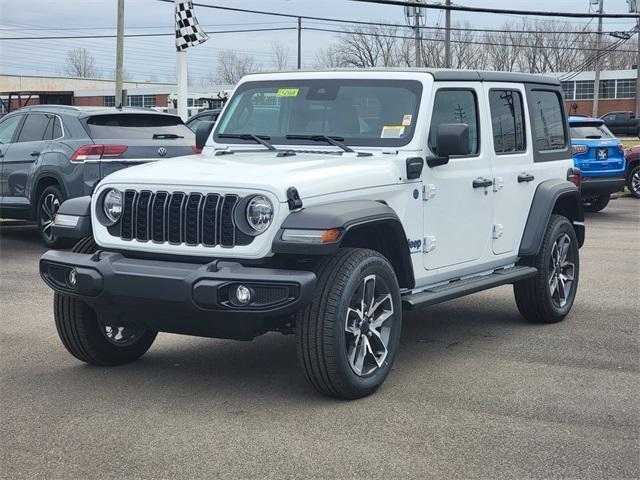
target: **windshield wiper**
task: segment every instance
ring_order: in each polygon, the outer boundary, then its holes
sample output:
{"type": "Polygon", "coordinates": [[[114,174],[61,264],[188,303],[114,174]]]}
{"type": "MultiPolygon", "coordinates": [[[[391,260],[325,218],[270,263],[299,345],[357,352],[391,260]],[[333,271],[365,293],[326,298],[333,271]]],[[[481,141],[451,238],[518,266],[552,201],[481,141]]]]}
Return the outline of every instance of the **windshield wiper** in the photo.
{"type": "Polygon", "coordinates": [[[218,138],[234,138],[244,140],[252,140],[264,146],[269,150],[278,150],[272,144],[267,141],[271,139],[271,137],[266,135],[242,134],[218,134],[218,138]]]}
{"type": "Polygon", "coordinates": [[[183,138],[185,137],[176,134],[168,133],[162,133],[158,134],[153,134],[153,139],[176,139],[183,138]]]}
{"type": "Polygon", "coordinates": [[[297,140],[309,140],[318,142],[323,141],[332,145],[336,146],[340,148],[345,152],[354,153],[352,149],[343,143],[344,138],[336,136],[330,136],[319,134],[300,135],[296,134],[289,134],[285,136],[286,139],[297,140]]]}

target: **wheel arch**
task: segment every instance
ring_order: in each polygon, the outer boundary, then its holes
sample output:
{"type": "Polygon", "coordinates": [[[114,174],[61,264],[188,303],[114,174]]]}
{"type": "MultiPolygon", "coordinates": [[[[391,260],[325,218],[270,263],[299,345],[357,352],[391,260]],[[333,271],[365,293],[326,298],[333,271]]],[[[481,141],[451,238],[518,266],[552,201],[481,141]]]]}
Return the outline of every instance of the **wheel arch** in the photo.
{"type": "Polygon", "coordinates": [[[519,256],[536,256],[542,244],[545,230],[552,214],[558,214],[567,217],[571,222],[576,233],[579,247],[583,245],[585,237],[584,212],[582,198],[579,191],[575,185],[568,181],[557,179],[551,179],[540,183],[535,192],[520,245],[519,256]]]}
{"type": "Polygon", "coordinates": [[[290,213],[283,223],[273,243],[272,249],[275,254],[304,255],[332,255],[341,247],[367,248],[378,252],[386,257],[392,265],[401,288],[413,288],[416,284],[405,230],[398,216],[393,209],[381,201],[367,200],[357,200],[325,204],[306,208],[290,213]],[[340,235],[336,241],[324,244],[298,244],[283,240],[282,235],[285,229],[302,229],[319,230],[340,229],[340,235]]]}
{"type": "Polygon", "coordinates": [[[68,198],[68,193],[65,188],[64,183],[58,174],[54,172],[43,172],[37,176],[33,184],[33,188],[31,197],[32,215],[35,217],[37,213],[38,204],[40,196],[45,189],[50,186],[57,186],[61,191],[65,199],[68,198]]]}

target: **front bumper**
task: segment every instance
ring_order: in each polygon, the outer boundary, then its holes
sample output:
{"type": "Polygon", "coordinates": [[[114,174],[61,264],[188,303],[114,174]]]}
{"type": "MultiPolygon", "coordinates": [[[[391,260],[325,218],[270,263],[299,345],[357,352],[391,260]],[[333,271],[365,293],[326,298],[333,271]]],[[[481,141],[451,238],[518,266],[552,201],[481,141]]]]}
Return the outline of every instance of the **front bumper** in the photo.
{"type": "Polygon", "coordinates": [[[264,331],[270,319],[287,316],[301,309],[310,302],[315,289],[316,278],[313,272],[247,267],[235,262],[216,261],[206,264],[202,264],[128,258],[119,253],[105,252],[86,254],[58,251],[48,251],[40,259],[40,272],[42,279],[56,292],[82,299],[95,311],[99,321],[111,325],[137,326],[151,330],[223,338],[249,339],[264,331]],[[240,284],[248,287],[252,294],[251,302],[241,305],[235,298],[235,290],[240,284]],[[75,284],[71,279],[75,275],[75,284]]]}
{"type": "Polygon", "coordinates": [[[595,196],[610,194],[624,189],[625,184],[625,180],[624,176],[608,177],[595,177],[583,176],[581,184],[581,193],[583,197],[597,197],[595,196]]]}

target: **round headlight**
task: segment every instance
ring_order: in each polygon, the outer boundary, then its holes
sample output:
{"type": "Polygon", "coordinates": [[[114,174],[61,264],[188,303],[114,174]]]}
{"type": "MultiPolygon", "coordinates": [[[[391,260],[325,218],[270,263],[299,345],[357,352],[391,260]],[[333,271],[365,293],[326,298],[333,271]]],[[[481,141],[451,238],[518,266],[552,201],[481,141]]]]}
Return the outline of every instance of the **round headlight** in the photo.
{"type": "Polygon", "coordinates": [[[110,223],[112,225],[118,222],[122,214],[123,197],[121,192],[115,189],[111,189],[104,195],[103,200],[103,211],[106,218],[110,223]]]}
{"type": "Polygon", "coordinates": [[[248,202],[246,210],[246,219],[249,226],[259,234],[264,232],[270,226],[273,216],[273,206],[269,199],[261,195],[256,195],[248,202]]]}

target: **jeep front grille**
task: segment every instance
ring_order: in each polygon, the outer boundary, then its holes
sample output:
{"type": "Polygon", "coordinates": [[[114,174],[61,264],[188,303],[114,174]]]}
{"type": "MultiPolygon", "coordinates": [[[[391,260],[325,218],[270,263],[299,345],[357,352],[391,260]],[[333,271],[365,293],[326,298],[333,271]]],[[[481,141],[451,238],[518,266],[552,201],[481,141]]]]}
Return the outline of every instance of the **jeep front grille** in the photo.
{"type": "Polygon", "coordinates": [[[250,244],[254,237],[245,234],[237,228],[234,218],[234,210],[240,199],[237,195],[231,194],[227,195],[160,191],[155,193],[147,190],[125,190],[122,217],[118,229],[110,229],[111,233],[125,240],[153,241],[158,243],[185,244],[193,246],[197,245],[231,247],[250,244]]]}

